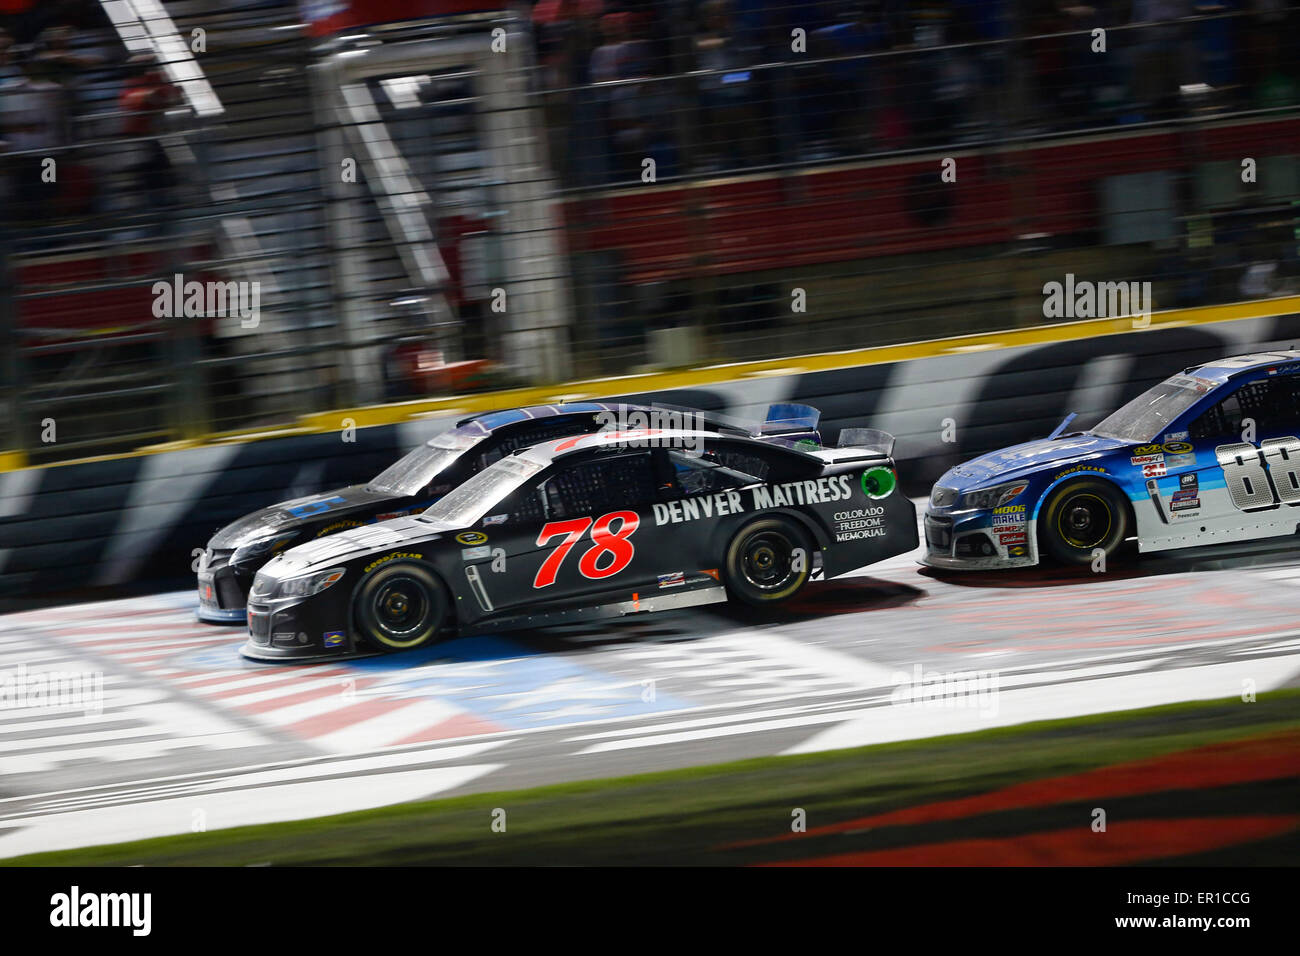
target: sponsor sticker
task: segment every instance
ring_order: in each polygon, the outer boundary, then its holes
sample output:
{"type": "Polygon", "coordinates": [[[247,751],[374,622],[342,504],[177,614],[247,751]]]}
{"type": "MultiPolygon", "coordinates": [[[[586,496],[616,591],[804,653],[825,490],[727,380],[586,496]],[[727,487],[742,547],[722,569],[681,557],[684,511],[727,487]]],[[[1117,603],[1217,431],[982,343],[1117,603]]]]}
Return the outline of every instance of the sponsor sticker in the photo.
{"type": "Polygon", "coordinates": [[[1167,465],[1162,461],[1143,465],[1142,468],[1142,474],[1144,478],[1164,477],[1167,473],[1167,465]]]}
{"type": "Polygon", "coordinates": [[[1192,453],[1195,447],[1186,441],[1172,441],[1164,443],[1163,449],[1166,453],[1178,455],[1192,453]]]}
{"type": "Polygon", "coordinates": [[[1158,444],[1149,444],[1136,447],[1131,451],[1133,455],[1139,457],[1160,453],[1164,450],[1162,445],[1158,444]]]}
{"type": "Polygon", "coordinates": [[[834,513],[833,519],[836,523],[835,532],[839,541],[855,540],[860,538],[885,536],[884,519],[884,508],[879,506],[834,513]]]}
{"type": "Polygon", "coordinates": [[[1027,533],[1024,531],[1018,531],[1011,533],[1002,533],[998,535],[999,541],[1002,545],[1023,544],[1027,542],[1027,533]]]}
{"type": "Polygon", "coordinates": [[[1026,505],[1006,505],[995,508],[992,513],[991,524],[994,529],[1004,531],[1023,530],[1026,514],[1026,505]]]}
{"type": "Polygon", "coordinates": [[[323,646],[326,648],[333,648],[343,646],[347,640],[344,631],[330,631],[323,634],[323,646]]]}
{"type": "Polygon", "coordinates": [[[1167,380],[1168,384],[1178,387],[1188,388],[1198,393],[1205,393],[1218,387],[1220,383],[1215,380],[1197,376],[1179,376],[1172,376],[1167,380]]]}
{"type": "Polygon", "coordinates": [[[1179,488],[1173,493],[1170,505],[1171,513],[1183,512],[1184,514],[1174,516],[1191,517],[1200,509],[1201,505],[1199,498],[1199,480],[1196,473],[1179,475],[1179,488]]]}
{"type": "Polygon", "coordinates": [[[1072,474],[1081,473],[1095,473],[1106,474],[1107,470],[1103,467],[1090,465],[1079,465],[1058,473],[1053,477],[1053,481],[1058,481],[1063,478],[1072,474]]]}
{"type": "Polygon", "coordinates": [[[1176,441],[1187,441],[1189,438],[1189,431],[1181,431],[1177,432],[1164,433],[1163,439],[1165,442],[1176,441]]]}
{"type": "Polygon", "coordinates": [[[327,512],[337,505],[343,505],[347,501],[341,496],[333,496],[316,501],[312,501],[287,508],[287,513],[294,517],[306,517],[327,512]]]}
{"type": "Polygon", "coordinates": [[[467,562],[487,559],[491,557],[491,547],[487,545],[480,546],[462,549],[462,559],[467,562]]]}
{"type": "Polygon", "coordinates": [[[364,567],[364,571],[368,572],[381,565],[390,561],[401,558],[412,559],[422,559],[422,553],[396,552],[380,558],[364,567]]]}
{"type": "Polygon", "coordinates": [[[508,519],[508,514],[499,514],[485,517],[483,520],[484,527],[504,524],[508,519]]]}
{"type": "Polygon", "coordinates": [[[1175,469],[1194,466],[1196,463],[1196,455],[1193,453],[1189,454],[1171,455],[1166,456],[1165,463],[1167,468],[1171,469],[1175,469]]]}
{"type": "Polygon", "coordinates": [[[1022,545],[1015,545],[1008,548],[1008,554],[1012,557],[1023,557],[1027,556],[1027,548],[1022,545]]]}
{"type": "Polygon", "coordinates": [[[1130,464],[1134,466],[1142,466],[1153,463],[1165,461],[1163,453],[1149,453],[1134,456],[1130,458],[1130,464]]]}
{"type": "Polygon", "coordinates": [[[353,528],[362,527],[363,522],[355,520],[342,520],[328,525],[322,528],[314,537],[319,538],[330,535],[336,532],[353,528]]]}
{"type": "Polygon", "coordinates": [[[892,493],[897,483],[896,477],[893,471],[884,467],[874,467],[863,473],[861,480],[861,486],[864,493],[871,499],[883,499],[892,493]]]}
{"type": "Polygon", "coordinates": [[[488,541],[488,536],[482,532],[474,531],[468,531],[456,535],[456,541],[462,544],[471,546],[483,544],[488,541]]]}
{"type": "Polygon", "coordinates": [[[661,589],[680,586],[685,584],[684,572],[679,571],[658,575],[658,587],[661,589]]]}

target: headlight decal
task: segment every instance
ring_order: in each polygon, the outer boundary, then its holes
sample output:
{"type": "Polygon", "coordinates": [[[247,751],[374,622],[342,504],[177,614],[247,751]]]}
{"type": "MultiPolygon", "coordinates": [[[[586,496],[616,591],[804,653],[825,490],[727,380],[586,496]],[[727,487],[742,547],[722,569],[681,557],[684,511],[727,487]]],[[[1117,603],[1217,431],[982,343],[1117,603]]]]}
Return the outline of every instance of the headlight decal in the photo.
{"type": "Polygon", "coordinates": [[[308,597],[319,593],[341,580],[345,574],[345,568],[336,568],[285,579],[278,582],[273,595],[275,598],[308,597]]]}
{"type": "Polygon", "coordinates": [[[230,564],[239,564],[251,558],[255,558],[270,553],[275,550],[281,545],[287,543],[297,537],[297,531],[291,534],[275,536],[264,538],[242,545],[235,549],[230,559],[230,564]]]}
{"type": "Polygon", "coordinates": [[[999,507],[1012,501],[1028,488],[1028,481],[1018,481],[965,493],[962,497],[962,503],[964,508],[984,510],[999,507]]]}

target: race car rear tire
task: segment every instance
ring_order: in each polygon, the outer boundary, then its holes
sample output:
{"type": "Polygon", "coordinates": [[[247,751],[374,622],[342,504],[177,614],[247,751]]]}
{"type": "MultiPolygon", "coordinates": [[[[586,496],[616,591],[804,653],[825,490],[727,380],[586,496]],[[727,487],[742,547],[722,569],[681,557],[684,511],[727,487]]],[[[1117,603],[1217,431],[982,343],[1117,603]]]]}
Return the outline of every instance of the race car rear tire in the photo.
{"type": "Polygon", "coordinates": [[[354,598],[354,617],[359,634],[371,645],[384,652],[394,652],[414,649],[435,643],[442,636],[450,605],[447,590],[438,577],[420,565],[407,562],[390,563],[372,574],[361,583],[354,598]]]}
{"type": "Polygon", "coordinates": [[[1082,566],[1092,563],[1096,549],[1101,549],[1108,559],[1128,536],[1129,505],[1117,487],[1105,480],[1085,479],[1065,484],[1052,491],[1039,516],[1039,543],[1048,555],[1065,564],[1082,566]]]}
{"type": "Polygon", "coordinates": [[[807,531],[794,520],[777,516],[754,521],[739,530],[728,545],[725,562],[725,581],[730,595],[748,604],[756,606],[770,605],[792,598],[808,582],[813,562],[813,544],[807,531]]]}

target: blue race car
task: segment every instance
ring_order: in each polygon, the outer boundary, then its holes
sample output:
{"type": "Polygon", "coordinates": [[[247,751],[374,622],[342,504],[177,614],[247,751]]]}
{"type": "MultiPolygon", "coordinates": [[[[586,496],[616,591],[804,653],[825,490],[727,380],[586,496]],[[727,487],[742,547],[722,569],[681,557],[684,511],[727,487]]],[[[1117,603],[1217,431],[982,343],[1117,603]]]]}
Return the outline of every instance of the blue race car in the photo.
{"type": "Polygon", "coordinates": [[[1086,432],[1063,433],[1072,415],[1050,437],[992,452],[948,470],[934,486],[924,518],[926,547],[922,564],[945,569],[990,569],[1032,566],[1046,556],[1067,564],[1089,564],[1100,553],[1110,554],[1133,535],[1144,552],[1296,534],[1300,517],[1300,351],[1290,350],[1236,356],[1184,370],[1138,396],[1086,432]]]}

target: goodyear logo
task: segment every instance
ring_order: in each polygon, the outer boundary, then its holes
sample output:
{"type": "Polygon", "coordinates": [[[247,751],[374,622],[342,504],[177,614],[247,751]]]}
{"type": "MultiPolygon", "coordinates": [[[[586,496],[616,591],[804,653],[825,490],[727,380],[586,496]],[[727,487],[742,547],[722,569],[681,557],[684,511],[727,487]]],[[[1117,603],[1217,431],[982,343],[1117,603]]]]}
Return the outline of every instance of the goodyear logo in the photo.
{"type": "Polygon", "coordinates": [[[1106,474],[1107,470],[1103,467],[1090,465],[1079,465],[1072,468],[1067,469],[1057,474],[1053,477],[1053,481],[1059,480],[1069,475],[1079,473],[1097,473],[1106,474]]]}
{"type": "Polygon", "coordinates": [[[470,546],[483,544],[489,539],[485,533],[476,531],[462,532],[455,537],[459,543],[470,546]]]}
{"type": "Polygon", "coordinates": [[[362,522],[354,520],[344,520],[329,525],[321,529],[316,535],[317,539],[337,532],[343,530],[362,526],[362,522]]]}
{"type": "Polygon", "coordinates": [[[397,552],[385,556],[376,560],[365,567],[364,571],[368,572],[377,567],[383,564],[396,559],[422,559],[423,555],[419,553],[397,552]]]}

